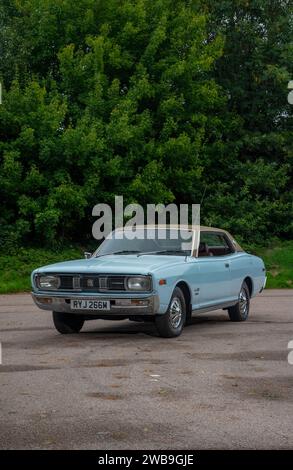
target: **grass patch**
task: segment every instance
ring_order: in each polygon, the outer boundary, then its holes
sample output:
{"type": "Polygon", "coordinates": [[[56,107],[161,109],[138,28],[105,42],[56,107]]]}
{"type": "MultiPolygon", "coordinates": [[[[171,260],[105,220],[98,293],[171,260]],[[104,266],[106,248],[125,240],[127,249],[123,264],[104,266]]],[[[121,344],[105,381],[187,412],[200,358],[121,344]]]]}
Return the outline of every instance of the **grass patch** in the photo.
{"type": "MultiPolygon", "coordinates": [[[[31,291],[30,274],[35,268],[57,262],[82,258],[84,249],[80,247],[70,247],[55,251],[39,248],[22,248],[15,254],[9,255],[0,253],[0,294],[31,291]]],[[[267,288],[293,288],[293,241],[281,242],[279,241],[266,248],[253,246],[254,247],[246,247],[247,250],[263,258],[267,269],[267,288]]]]}
{"type": "Polygon", "coordinates": [[[266,248],[255,247],[250,251],[263,258],[267,271],[267,288],[293,288],[293,241],[288,241],[284,242],[277,242],[266,248]]]}
{"type": "Polygon", "coordinates": [[[76,247],[55,251],[39,248],[30,248],[26,249],[22,248],[16,254],[10,255],[0,253],[0,294],[30,291],[31,289],[30,274],[35,268],[57,262],[81,258],[83,257],[83,249],[76,247]]]}

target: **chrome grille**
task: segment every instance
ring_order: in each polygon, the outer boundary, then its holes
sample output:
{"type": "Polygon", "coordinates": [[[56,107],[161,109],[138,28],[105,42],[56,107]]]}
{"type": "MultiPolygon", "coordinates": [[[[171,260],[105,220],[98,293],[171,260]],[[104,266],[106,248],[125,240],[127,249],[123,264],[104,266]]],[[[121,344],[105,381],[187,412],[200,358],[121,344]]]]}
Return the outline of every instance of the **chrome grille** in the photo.
{"type": "Polygon", "coordinates": [[[102,290],[108,290],[108,277],[101,277],[103,276],[99,277],[99,288],[102,290]]]}
{"type": "Polygon", "coordinates": [[[108,284],[107,286],[108,290],[126,290],[125,287],[125,277],[121,276],[110,276],[106,279],[108,280],[108,284]]]}
{"type": "Polygon", "coordinates": [[[65,290],[69,289],[73,289],[73,276],[62,276],[61,274],[60,279],[60,284],[59,289],[65,290]]]}
{"type": "Polygon", "coordinates": [[[73,275],[60,275],[60,285],[58,290],[76,290],[88,292],[119,291],[126,291],[125,282],[126,276],[107,275],[87,274],[75,274],[73,275]]]}
{"type": "Polygon", "coordinates": [[[99,290],[99,278],[100,277],[87,275],[88,276],[81,276],[80,279],[80,286],[81,290],[85,291],[95,291],[99,290]]]}

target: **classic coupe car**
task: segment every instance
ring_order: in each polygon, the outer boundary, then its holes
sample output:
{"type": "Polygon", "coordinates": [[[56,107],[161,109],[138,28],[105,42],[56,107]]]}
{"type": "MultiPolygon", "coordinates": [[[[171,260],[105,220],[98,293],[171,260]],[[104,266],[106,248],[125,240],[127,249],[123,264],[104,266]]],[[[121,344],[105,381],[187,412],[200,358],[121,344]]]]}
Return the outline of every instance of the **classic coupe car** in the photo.
{"type": "Polygon", "coordinates": [[[263,290],[266,280],[265,266],[262,259],[244,251],[228,232],[220,229],[208,227],[166,227],[157,225],[137,228],[136,238],[130,237],[129,229],[124,227],[113,232],[99,247],[93,254],[85,253],[86,259],[63,262],[42,267],[33,271],[32,276],[33,298],[37,306],[45,310],[52,310],[55,328],[62,334],[79,333],[86,319],[128,319],[136,321],[153,321],[161,337],[175,337],[181,334],[184,325],[190,322],[193,313],[222,309],[226,310],[231,321],[239,322],[247,319],[250,306],[250,299],[263,290]]]}

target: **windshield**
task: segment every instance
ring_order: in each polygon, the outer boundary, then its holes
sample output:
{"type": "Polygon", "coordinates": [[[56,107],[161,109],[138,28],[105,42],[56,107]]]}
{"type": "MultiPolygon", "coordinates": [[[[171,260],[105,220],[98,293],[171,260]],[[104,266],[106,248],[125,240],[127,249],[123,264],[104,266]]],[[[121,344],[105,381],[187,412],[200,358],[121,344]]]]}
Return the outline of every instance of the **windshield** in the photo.
{"type": "Polygon", "coordinates": [[[109,254],[132,254],[143,255],[152,254],[183,255],[181,256],[191,255],[192,245],[192,240],[193,232],[186,229],[182,230],[174,229],[137,229],[135,233],[128,230],[117,230],[111,234],[110,238],[106,238],[99,248],[94,254],[95,257],[102,256],[109,254]]]}

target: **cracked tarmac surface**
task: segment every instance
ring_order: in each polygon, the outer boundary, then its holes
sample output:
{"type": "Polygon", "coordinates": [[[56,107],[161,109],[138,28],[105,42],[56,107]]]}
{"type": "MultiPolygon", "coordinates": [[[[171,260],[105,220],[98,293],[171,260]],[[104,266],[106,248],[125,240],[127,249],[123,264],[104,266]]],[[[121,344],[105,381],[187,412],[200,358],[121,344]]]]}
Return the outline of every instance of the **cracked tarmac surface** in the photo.
{"type": "Polygon", "coordinates": [[[80,334],[62,336],[54,330],[50,313],[39,310],[34,304],[29,294],[0,295],[0,340],[2,344],[2,364],[0,368],[0,449],[255,449],[289,449],[293,447],[293,365],[288,364],[288,342],[293,339],[293,290],[267,290],[251,301],[250,319],[243,323],[231,323],[225,310],[194,316],[192,325],[186,327],[179,338],[169,339],[159,338],[153,325],[123,321],[109,321],[99,320],[86,322],[80,334]]]}

